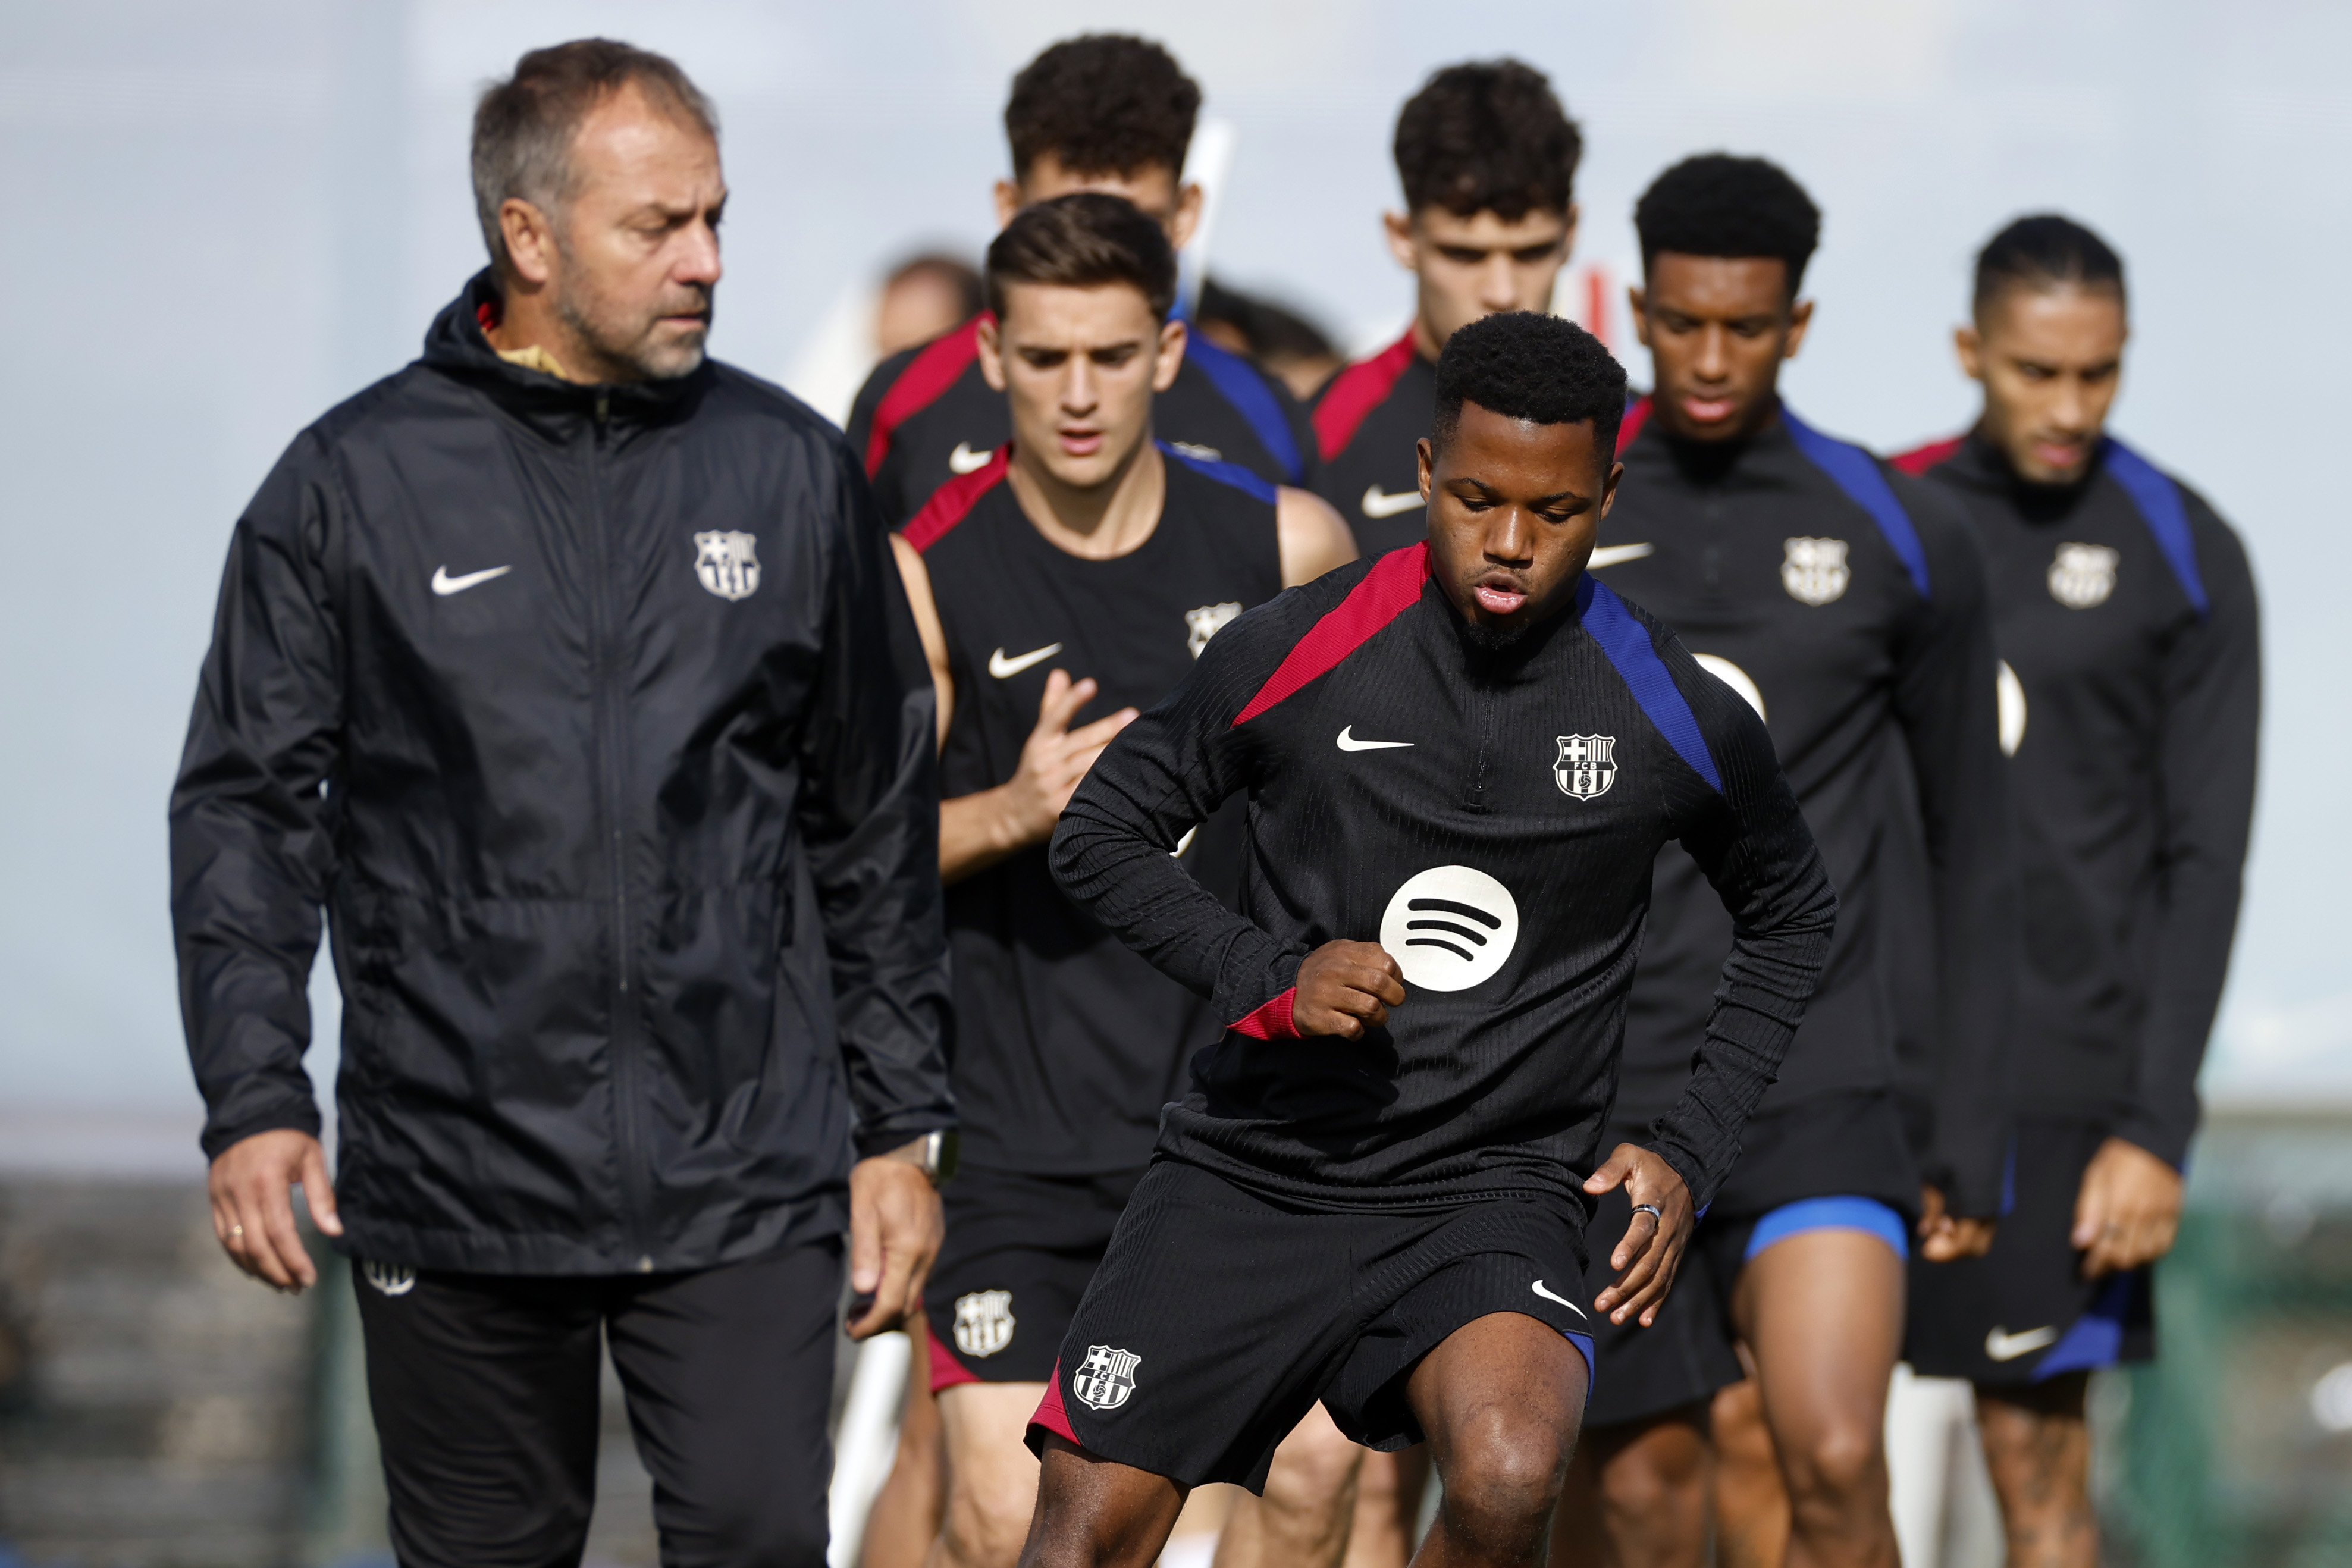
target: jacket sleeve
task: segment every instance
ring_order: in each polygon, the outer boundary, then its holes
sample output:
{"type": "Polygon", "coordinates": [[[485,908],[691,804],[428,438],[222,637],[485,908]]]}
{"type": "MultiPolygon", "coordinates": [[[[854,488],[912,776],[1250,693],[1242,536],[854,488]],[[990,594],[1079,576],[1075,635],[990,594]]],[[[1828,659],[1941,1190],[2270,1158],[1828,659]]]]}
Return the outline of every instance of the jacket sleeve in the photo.
{"type": "Polygon", "coordinates": [[[1899,648],[1893,702],[1912,762],[1934,931],[1936,1028],[1929,1039],[1932,1122],[1922,1174],[1942,1191],[1952,1214],[1970,1218],[1999,1215],[2011,1128],[2013,1085],[2008,1051],[2020,942],[2013,820],[1998,723],[1998,669],[1986,568],[1972,528],[1953,500],[1917,480],[1895,475],[1896,490],[1917,524],[1928,563],[1931,595],[1910,619],[1899,648]]]}
{"type": "Polygon", "coordinates": [[[1682,843],[1715,889],[1734,922],[1733,942],[1685,1089],[1674,1107],[1653,1125],[1652,1146],[1681,1174],[1698,1209],[1706,1209],[1738,1160],[1747,1122],[1777,1073],[1825,965],[1837,914],[1837,900],[1820,854],[1763,724],[1745,701],[1698,666],[1671,634],[1655,634],[1662,660],[1688,701],[1722,783],[1719,792],[1685,767],[1675,771],[1667,807],[1682,843]]]}
{"type": "Polygon", "coordinates": [[[831,537],[823,615],[823,666],[802,734],[803,792],[797,807],[831,963],[836,1025],[862,1155],[875,1155],[955,1122],[947,1062],[948,961],[938,857],[935,697],[911,616],[866,486],[845,446],[829,439],[817,447],[816,505],[831,537]]]}
{"type": "Polygon", "coordinates": [[[1049,848],[1049,867],[1065,893],[1158,969],[1209,1000],[1221,1022],[1236,1024],[1291,991],[1306,952],[1287,947],[1202,888],[1172,855],[1181,837],[1232,795],[1248,786],[1257,760],[1251,734],[1232,722],[1287,649],[1266,634],[1286,621],[1298,590],[1221,629],[1175,692],[1123,729],[1089,771],[1064,811],[1049,848]]]}
{"type": "Polygon", "coordinates": [[[2242,542],[2198,498],[2185,496],[2195,527],[2199,565],[2210,600],[2209,617],[2181,631],[2161,653],[2162,732],[2154,750],[2162,816],[2149,1003],[2123,1119],[2115,1132],[2177,1166],[2182,1165],[2200,1115],[2196,1083],[2224,980],[2236,923],[2253,804],[2261,698],[2260,627],[2255,587],[2242,542]]]}
{"type": "Polygon", "coordinates": [[[255,1132],[289,1128],[316,1134],[321,1120],[302,1059],[312,1037],[306,986],[321,933],[321,908],[336,860],[333,790],[341,750],[344,643],[326,566],[336,508],[330,466],[314,436],[305,434],[281,459],[236,526],[223,575],[212,642],[203,664],[168,817],[173,929],[186,1046],[208,1111],[201,1145],[209,1158],[255,1132]]]}

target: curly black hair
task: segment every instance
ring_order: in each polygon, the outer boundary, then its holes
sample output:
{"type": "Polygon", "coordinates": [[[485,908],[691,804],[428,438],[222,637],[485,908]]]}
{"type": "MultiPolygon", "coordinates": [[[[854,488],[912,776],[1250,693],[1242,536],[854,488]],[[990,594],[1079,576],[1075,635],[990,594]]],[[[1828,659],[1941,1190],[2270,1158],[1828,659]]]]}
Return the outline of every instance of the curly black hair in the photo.
{"type": "Polygon", "coordinates": [[[1176,257],[1161,226],[1124,198],[1098,192],[1078,192],[1022,208],[992,242],[987,253],[985,273],[987,305],[1001,317],[1005,313],[1005,284],[1022,282],[1084,288],[1117,283],[1131,285],[1145,295],[1157,319],[1165,321],[1174,302],[1177,276],[1176,257]]]}
{"type": "Polygon", "coordinates": [[[2126,294],[2121,257],[2093,230],[2059,214],[2041,214],[2018,218],[1994,236],[1980,251],[1976,261],[1973,298],[1974,308],[1979,318],[1999,293],[2012,286],[2045,289],[2070,284],[2087,289],[2111,289],[2120,299],[2126,294]]]}
{"type": "Polygon", "coordinates": [[[1521,311],[1490,315],[1458,329],[1446,342],[1436,370],[1433,443],[1440,449],[1452,438],[1465,401],[1510,418],[1549,425],[1592,422],[1601,451],[1612,452],[1626,403],[1627,374],[1595,336],[1570,321],[1540,313],[1521,311]]]}
{"type": "Polygon", "coordinates": [[[1508,222],[1538,208],[1566,214],[1572,203],[1573,180],[1582,152],[1581,136],[1542,73],[1513,58],[1451,66],[1435,72],[1399,114],[1392,149],[1409,212],[1437,205],[1465,217],[1490,209],[1508,222]]]}
{"type": "Polygon", "coordinates": [[[1634,218],[1645,270],[1662,251],[1707,258],[1766,258],[1781,259],[1788,268],[1788,297],[1793,300],[1820,237],[1821,212],[1801,185],[1782,169],[1765,159],[1715,153],[1687,158],[1662,173],[1636,204],[1634,218]]]}
{"type": "Polygon", "coordinates": [[[1024,179],[1036,161],[1050,154],[1072,173],[1129,175],[1151,166],[1181,175],[1202,102],[1202,91],[1162,46],[1141,37],[1117,34],[1089,34],[1053,44],[1016,74],[1003,117],[1016,180],[1024,179]]]}

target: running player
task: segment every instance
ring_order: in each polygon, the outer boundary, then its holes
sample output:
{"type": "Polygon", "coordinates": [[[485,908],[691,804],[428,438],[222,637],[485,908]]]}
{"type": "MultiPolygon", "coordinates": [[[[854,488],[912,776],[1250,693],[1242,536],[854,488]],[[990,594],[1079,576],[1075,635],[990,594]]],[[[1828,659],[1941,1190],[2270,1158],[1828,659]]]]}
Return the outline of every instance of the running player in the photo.
{"type": "MultiPolygon", "coordinates": [[[[1654,356],[1655,392],[1632,407],[1618,441],[1628,478],[1594,567],[1678,628],[1696,655],[1764,717],[1838,888],[1844,915],[1820,994],[1730,1179],[1699,1229],[1683,1285],[1652,1332],[1602,1331],[1607,1365],[1579,1483],[1598,1485],[1609,1541],[1560,1542],[1570,1560],[1699,1564],[1706,1550],[1709,1399],[1735,1384],[1717,1420],[1760,1409],[1790,1496],[1791,1563],[1893,1562],[1883,1446],[1883,1405],[1903,1333],[1906,1260],[1914,1215],[1931,1258],[1983,1247],[2000,1205],[2008,1100],[2001,1053],[2013,943],[2013,871],[1993,701],[1994,650],[1982,560],[1952,499],[1805,425],[1777,396],[1779,366],[1799,350],[1813,307],[1798,293],[1818,236],[1819,212],[1795,182],[1770,163],[1713,153],[1669,168],[1635,209],[1646,280],[1630,300],[1641,339],[1654,356]],[[1935,1123],[1924,1172],[1910,1153],[1894,1096],[1894,1028],[1871,950],[1886,897],[1874,868],[1880,845],[1906,815],[1916,817],[1931,858],[1939,1041],[1935,1123]],[[1742,1384],[1741,1344],[1757,1375],[1742,1384]]],[[[1650,940],[1632,994],[1617,1137],[1631,1137],[1675,1102],[1727,931],[1696,860],[1672,848],[1659,861],[1650,940]]],[[[1743,1542],[1727,1519],[1725,1561],[1780,1561],[1777,1542],[1743,1542]]]]}
{"type": "Polygon", "coordinates": [[[1226,1021],[1223,1040],[1195,1058],[1191,1093],[1166,1111],[1154,1157],[1078,1310],[1030,1431],[1045,1476],[1024,1563],[1150,1563],[1191,1487],[1213,1479],[1262,1485],[1276,1444],[1318,1398],[1354,1438],[1387,1449],[1429,1437],[1444,1495],[1425,1553],[1447,1562],[1538,1563],[1589,1383],[1592,1319],[1652,1317],[1799,1019],[1829,945],[1836,900],[1760,722],[1663,628],[1581,571],[1617,480],[1610,448],[1623,405],[1623,372],[1573,323],[1516,312],[1458,331],[1440,359],[1432,435],[1418,448],[1428,539],[1286,595],[1225,628],[1180,689],[1114,740],[1065,810],[1050,859],[1063,889],[1226,1021]],[[1659,847],[1678,837],[1707,866],[1734,917],[1718,1006],[1685,1044],[1696,1050],[1686,1090],[1650,1140],[1601,1155],[1622,1022],[1659,847]],[[1218,904],[1170,858],[1194,828],[1238,794],[1249,801],[1243,914],[1218,904]],[[1634,1207],[1597,1297],[1583,1286],[1590,1194],[1625,1188],[1634,1207]]]}
{"type": "MultiPolygon", "coordinates": [[[[1181,249],[1199,224],[1202,193],[1181,179],[1201,100],[1201,89],[1159,44],[1126,35],[1088,35],[1052,45],[1015,76],[1004,117],[1013,174],[993,187],[1000,226],[1023,206],[1076,190],[1096,190],[1124,196],[1160,222],[1171,244],[1181,249]]],[[[984,314],[919,349],[893,355],[875,370],[857,396],[847,428],[854,449],[863,455],[882,512],[894,525],[908,518],[949,479],[976,472],[1009,437],[1004,401],[990,387],[980,367],[979,333],[984,314]]],[[[1160,437],[1191,456],[1236,464],[1274,483],[1302,485],[1312,477],[1313,437],[1305,412],[1285,388],[1250,363],[1196,335],[1154,412],[1160,437]]]]}
{"type": "MultiPolygon", "coordinates": [[[[1138,711],[1169,693],[1234,616],[1355,557],[1345,525],[1316,497],[1154,443],[1154,396],[1173,382],[1188,344],[1185,325],[1170,319],[1176,258],[1159,226],[1120,197],[1084,192],[1024,208],[991,247],[979,363],[1009,409],[1014,438],[982,468],[939,491],[894,541],[939,692],[942,724],[941,874],[947,882],[958,1032],[952,1068],[963,1128],[963,1173],[948,1188],[948,1243],[928,1289],[931,1385],[939,1399],[950,1478],[940,1562],[1012,1564],[1033,1514],[1037,1464],[1020,1441],[1069,1320],[1150,1152],[1162,1105],[1178,1097],[1184,1055],[1216,1037],[1207,1006],[1123,947],[1052,885],[1044,849],[1064,803],[1106,742],[1138,711]]],[[[1237,819],[1189,835],[1175,858],[1213,884],[1238,881],[1237,819]]]]}
{"type": "Polygon", "coordinates": [[[2252,804],[2260,689],[2258,606],[2242,545],[2206,501],[2103,431],[2119,384],[2127,310],[2122,261],[2098,236],[2061,216],[2021,218],[1993,237],[1977,259],[1973,322],[1956,333],[1962,369],[1983,386],[1982,416],[1970,433],[1895,459],[1950,487],[1973,515],[1987,552],[2003,670],[2003,734],[2019,818],[2026,946],[2017,984],[2020,1106],[2014,1207],[1986,1258],[1953,1266],[1913,1299],[1910,1359],[1920,1373],[1974,1379],[1985,1451],[2007,1523],[2011,1562],[2087,1568],[2098,1560],[2083,1404],[2089,1369],[2154,1354],[2149,1266],[2170,1247],[2181,1206],[2181,1170],[2199,1116],[2195,1083],[2231,952],[2252,804]]]}
{"type": "Polygon", "coordinates": [[[1426,531],[1412,452],[1430,428],[1435,363],[1445,342],[1460,326],[1497,311],[1546,311],[1578,221],[1572,185],[1581,152],[1580,133],[1539,71],[1508,58],[1438,70],[1400,112],[1392,145],[1405,210],[1382,215],[1387,241],[1398,263],[1416,277],[1415,317],[1404,335],[1380,353],[1340,371],[1315,402],[1314,425],[1323,468],[1314,486],[1349,521],[1369,555],[1417,542],[1426,531]]]}

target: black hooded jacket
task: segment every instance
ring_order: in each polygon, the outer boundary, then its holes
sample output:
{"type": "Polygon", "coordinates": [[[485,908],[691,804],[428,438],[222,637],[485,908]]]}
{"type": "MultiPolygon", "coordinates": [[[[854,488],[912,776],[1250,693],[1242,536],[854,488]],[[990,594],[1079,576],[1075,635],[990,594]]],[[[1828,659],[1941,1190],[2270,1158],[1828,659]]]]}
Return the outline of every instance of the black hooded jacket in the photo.
{"type": "Polygon", "coordinates": [[[304,990],[326,910],[345,1005],[338,1194],[349,1252],[378,1260],[483,1272],[586,1274],[692,1268],[743,1259],[843,1226],[850,1161],[952,1122],[945,1061],[946,959],[937,867],[934,697],[858,464],[832,426],[778,389],[713,362],[673,383],[583,387],[501,361],[482,331],[498,295],[486,273],[435,321],[421,360],[343,404],[296,439],[236,525],[171,811],[173,912],[184,1017],[212,1155],[259,1131],[320,1126],[303,1057],[311,1028],[304,990]]]}

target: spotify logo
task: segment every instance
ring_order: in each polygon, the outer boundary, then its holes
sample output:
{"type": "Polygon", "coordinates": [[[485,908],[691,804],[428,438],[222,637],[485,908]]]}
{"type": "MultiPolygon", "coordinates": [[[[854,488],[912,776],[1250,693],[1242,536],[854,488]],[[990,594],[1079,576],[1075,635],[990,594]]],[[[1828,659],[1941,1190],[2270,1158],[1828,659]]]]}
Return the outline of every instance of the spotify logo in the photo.
{"type": "Polygon", "coordinates": [[[1493,877],[1466,866],[1444,866],[1424,870],[1409,879],[1391,897],[1382,919],[1380,944],[1398,962],[1408,987],[1450,992],[1468,989],[1494,977],[1510,954],[1519,932],[1519,914],[1509,889],[1493,877]]]}

